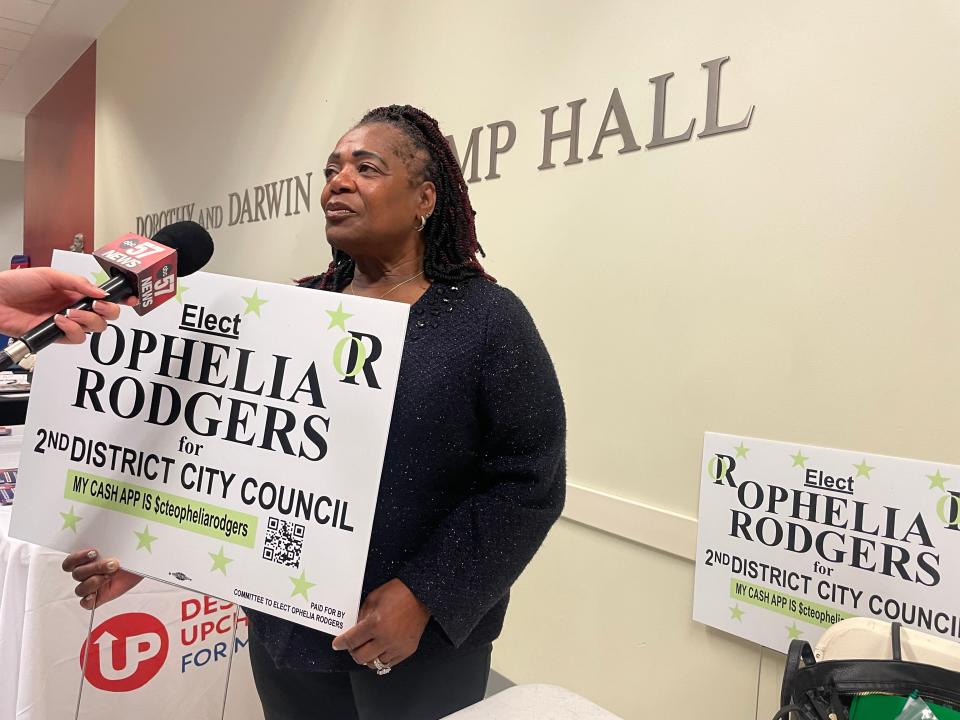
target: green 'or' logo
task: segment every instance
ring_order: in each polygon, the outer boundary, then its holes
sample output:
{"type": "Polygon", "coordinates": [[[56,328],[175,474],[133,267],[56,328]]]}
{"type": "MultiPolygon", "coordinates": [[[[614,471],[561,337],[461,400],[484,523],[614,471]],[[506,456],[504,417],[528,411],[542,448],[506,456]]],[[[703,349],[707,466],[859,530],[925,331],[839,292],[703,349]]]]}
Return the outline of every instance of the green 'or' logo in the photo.
{"type": "Polygon", "coordinates": [[[941,521],[945,523],[947,529],[960,531],[960,492],[950,491],[942,496],[937,504],[937,514],[941,521]]]}
{"type": "Polygon", "coordinates": [[[367,358],[367,351],[361,340],[353,335],[347,335],[340,340],[334,348],[333,363],[337,374],[347,377],[354,377],[360,373],[367,358]],[[347,350],[348,358],[345,368],[343,359],[345,349],[347,350]]]}
{"type": "Polygon", "coordinates": [[[732,456],[716,453],[708,462],[707,467],[710,477],[715,480],[715,484],[722,484],[724,478],[731,487],[737,487],[733,478],[732,473],[736,466],[736,461],[732,456]]]}

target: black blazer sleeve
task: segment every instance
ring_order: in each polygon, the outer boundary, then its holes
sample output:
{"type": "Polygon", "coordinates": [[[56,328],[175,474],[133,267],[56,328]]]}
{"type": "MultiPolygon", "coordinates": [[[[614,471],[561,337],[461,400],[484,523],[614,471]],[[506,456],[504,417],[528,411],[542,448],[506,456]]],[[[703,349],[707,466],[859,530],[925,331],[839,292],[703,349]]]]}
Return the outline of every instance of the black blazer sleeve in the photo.
{"type": "Polygon", "coordinates": [[[477,401],[482,430],[479,446],[479,489],[449,513],[397,575],[427,607],[454,645],[461,645],[484,615],[503,598],[537,550],[562,510],[565,493],[565,418],[562,398],[554,367],[529,313],[517,297],[501,287],[484,323],[484,339],[477,401]]]}

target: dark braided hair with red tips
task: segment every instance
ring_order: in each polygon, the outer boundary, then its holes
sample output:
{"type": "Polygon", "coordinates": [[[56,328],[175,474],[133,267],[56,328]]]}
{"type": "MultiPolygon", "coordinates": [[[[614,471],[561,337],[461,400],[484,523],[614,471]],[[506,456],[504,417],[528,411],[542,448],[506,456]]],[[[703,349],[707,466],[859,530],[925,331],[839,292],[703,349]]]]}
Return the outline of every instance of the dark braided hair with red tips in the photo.
{"type": "MultiPolygon", "coordinates": [[[[424,241],[424,274],[429,280],[453,283],[478,276],[493,280],[484,270],[477,256],[485,256],[477,238],[473,210],[461,169],[436,120],[419,109],[408,105],[392,105],[373,109],[365,114],[356,127],[378,123],[392,126],[401,131],[411,144],[409,151],[403,153],[411,169],[414,182],[430,181],[437,187],[435,208],[422,233],[424,241]]],[[[322,289],[339,291],[349,283],[354,274],[355,262],[343,251],[334,249],[332,262],[323,274],[299,281],[303,284],[322,289]]]]}

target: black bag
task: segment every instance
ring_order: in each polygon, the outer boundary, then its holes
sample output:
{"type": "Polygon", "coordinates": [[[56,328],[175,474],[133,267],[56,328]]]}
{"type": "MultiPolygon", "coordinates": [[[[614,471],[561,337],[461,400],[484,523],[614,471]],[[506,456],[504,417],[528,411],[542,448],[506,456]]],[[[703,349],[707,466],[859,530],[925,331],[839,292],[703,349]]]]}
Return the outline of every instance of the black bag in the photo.
{"type": "Polygon", "coordinates": [[[793,640],[789,647],[781,690],[781,708],[773,719],[794,718],[801,720],[849,720],[849,704],[854,696],[866,694],[883,694],[907,696],[915,690],[928,702],[932,702],[960,711],[960,673],[925,664],[903,661],[901,656],[900,623],[892,623],[892,660],[837,660],[817,662],[808,641],[793,640]]]}

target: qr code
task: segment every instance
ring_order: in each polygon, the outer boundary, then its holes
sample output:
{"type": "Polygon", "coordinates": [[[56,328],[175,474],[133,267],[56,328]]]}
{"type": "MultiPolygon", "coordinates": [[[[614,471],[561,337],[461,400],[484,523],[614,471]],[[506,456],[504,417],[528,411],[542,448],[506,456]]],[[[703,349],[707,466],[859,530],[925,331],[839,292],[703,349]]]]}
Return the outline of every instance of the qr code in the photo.
{"type": "Polygon", "coordinates": [[[299,563],[306,526],[292,522],[270,517],[268,523],[262,558],[283,565],[299,568],[299,563]]]}

